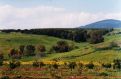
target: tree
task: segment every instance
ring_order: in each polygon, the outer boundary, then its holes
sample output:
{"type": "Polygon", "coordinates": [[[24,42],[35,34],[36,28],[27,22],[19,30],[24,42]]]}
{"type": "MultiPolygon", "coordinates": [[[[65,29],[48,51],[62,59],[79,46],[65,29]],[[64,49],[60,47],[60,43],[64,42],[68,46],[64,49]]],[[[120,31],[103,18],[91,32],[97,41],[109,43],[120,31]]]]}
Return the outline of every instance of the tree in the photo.
{"type": "Polygon", "coordinates": [[[77,42],[86,42],[87,40],[87,31],[83,30],[78,30],[74,32],[73,35],[73,40],[77,42]]]}
{"type": "Polygon", "coordinates": [[[25,55],[28,56],[34,56],[35,54],[35,46],[31,45],[27,45],[25,49],[25,55]]]}
{"type": "Polygon", "coordinates": [[[39,56],[44,57],[45,55],[45,53],[46,49],[44,45],[39,45],[38,44],[37,49],[39,53],[38,52],[39,56]]]}
{"type": "Polygon", "coordinates": [[[19,48],[19,50],[23,56],[25,46],[24,45],[20,45],[19,48]]]}
{"type": "Polygon", "coordinates": [[[120,59],[116,59],[112,62],[114,63],[113,66],[114,69],[121,69],[121,60],[120,59]]]}
{"type": "Polygon", "coordinates": [[[20,51],[19,53],[19,51],[15,49],[11,49],[9,55],[8,53],[9,57],[10,57],[14,59],[20,59],[22,56],[20,51]]]}
{"type": "Polygon", "coordinates": [[[62,53],[60,52],[66,52],[70,51],[70,47],[68,43],[65,41],[58,41],[56,45],[53,46],[51,50],[53,50],[58,53],[58,52],[62,53]]]}
{"type": "Polygon", "coordinates": [[[103,34],[100,30],[92,30],[88,32],[88,38],[90,43],[94,44],[99,43],[104,41],[103,34]]]}

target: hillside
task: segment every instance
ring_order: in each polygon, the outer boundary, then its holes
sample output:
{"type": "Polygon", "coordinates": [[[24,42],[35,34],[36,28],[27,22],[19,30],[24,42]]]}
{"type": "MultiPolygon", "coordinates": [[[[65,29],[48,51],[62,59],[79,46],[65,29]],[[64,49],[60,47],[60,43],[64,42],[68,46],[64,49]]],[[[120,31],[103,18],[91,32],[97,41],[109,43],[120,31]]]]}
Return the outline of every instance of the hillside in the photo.
{"type": "Polygon", "coordinates": [[[104,20],[92,23],[82,27],[80,28],[121,28],[121,21],[120,20],[108,19],[106,20],[104,20]]]}
{"type": "MultiPolygon", "coordinates": [[[[5,57],[8,58],[8,57],[7,53],[11,50],[9,49],[15,48],[16,49],[21,45],[32,45],[30,44],[34,45],[38,45],[41,44],[46,46],[47,52],[49,50],[51,46],[55,44],[57,41],[62,40],[64,39],[61,39],[53,37],[42,35],[35,35],[29,34],[15,33],[2,33],[1,31],[0,36],[0,52],[1,50],[4,54],[5,52],[5,57]]],[[[66,40],[66,41],[71,42],[73,41],[66,40]]]]}
{"type": "MultiPolygon", "coordinates": [[[[107,35],[103,36],[105,37],[105,42],[104,42],[97,44],[90,44],[86,42],[83,42],[79,43],[73,42],[74,44],[78,46],[78,48],[71,51],[70,52],[60,53],[47,54],[47,56],[43,58],[40,58],[40,60],[51,60],[55,59],[65,61],[83,61],[87,62],[91,61],[98,62],[102,61],[103,62],[112,62],[113,60],[114,59],[119,58],[121,57],[121,53],[120,53],[121,51],[119,47],[114,48],[109,50],[100,50],[102,51],[96,50],[96,47],[104,46],[104,47],[108,45],[113,41],[113,42],[117,41],[120,42],[121,36],[121,34],[109,34],[111,35],[107,35]]],[[[5,33],[0,33],[0,46],[1,50],[5,53],[6,58],[8,59],[7,53],[8,53],[11,48],[18,48],[20,44],[21,45],[23,45],[34,44],[32,45],[42,44],[46,46],[47,50],[48,51],[52,45],[53,45],[59,40],[63,40],[58,38],[42,35],[34,35],[30,34],[14,33],[9,33],[11,34],[5,33]]],[[[32,61],[36,59],[36,57],[24,57],[20,60],[25,61],[32,61]]],[[[73,41],[65,40],[71,43],[73,41]]],[[[114,31],[116,31],[115,29],[114,31]]]]}

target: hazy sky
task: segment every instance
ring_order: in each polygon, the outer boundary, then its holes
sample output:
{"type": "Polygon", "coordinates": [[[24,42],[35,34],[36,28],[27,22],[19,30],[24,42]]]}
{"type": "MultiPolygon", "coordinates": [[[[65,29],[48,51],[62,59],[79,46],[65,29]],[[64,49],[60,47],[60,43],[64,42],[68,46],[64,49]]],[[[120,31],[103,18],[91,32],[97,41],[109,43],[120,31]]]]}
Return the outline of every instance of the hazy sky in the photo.
{"type": "Polygon", "coordinates": [[[93,22],[105,19],[116,19],[121,20],[121,0],[0,0],[0,29],[7,28],[23,29],[28,28],[60,28],[67,27],[73,28],[71,27],[76,27],[88,24],[92,22],[93,22]]]}

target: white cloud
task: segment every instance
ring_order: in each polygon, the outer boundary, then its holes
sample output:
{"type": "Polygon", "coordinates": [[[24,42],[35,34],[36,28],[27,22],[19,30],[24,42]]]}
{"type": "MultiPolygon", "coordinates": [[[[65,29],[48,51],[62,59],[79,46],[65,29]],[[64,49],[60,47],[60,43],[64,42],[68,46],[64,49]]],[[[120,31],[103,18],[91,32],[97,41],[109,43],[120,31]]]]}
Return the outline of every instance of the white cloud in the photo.
{"type": "Polygon", "coordinates": [[[8,29],[13,28],[17,29],[21,28],[22,29],[29,28],[27,29],[32,28],[64,28],[64,27],[68,28],[77,27],[83,25],[100,20],[107,19],[117,19],[121,20],[121,13],[98,13],[94,14],[96,13],[80,12],[71,12],[65,11],[67,10],[63,8],[59,8],[48,6],[40,6],[28,8],[18,8],[13,6],[7,5],[3,5],[5,6],[0,6],[0,29],[6,28],[8,29]]]}

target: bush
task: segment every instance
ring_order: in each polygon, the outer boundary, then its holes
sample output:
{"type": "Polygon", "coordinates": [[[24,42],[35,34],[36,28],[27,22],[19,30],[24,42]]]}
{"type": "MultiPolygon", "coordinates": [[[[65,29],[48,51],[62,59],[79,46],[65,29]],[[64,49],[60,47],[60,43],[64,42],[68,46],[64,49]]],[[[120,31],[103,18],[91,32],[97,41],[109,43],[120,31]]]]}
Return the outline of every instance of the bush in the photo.
{"type": "Polygon", "coordinates": [[[112,65],[109,63],[105,64],[102,64],[102,67],[107,68],[111,68],[112,65]]]}
{"type": "Polygon", "coordinates": [[[51,47],[50,52],[54,52],[59,53],[71,51],[74,47],[74,45],[69,45],[68,42],[61,40],[63,41],[58,41],[56,45],[52,46],[52,49],[51,47]]]}
{"type": "Polygon", "coordinates": [[[15,49],[11,49],[9,55],[8,53],[9,57],[10,57],[14,59],[20,59],[22,55],[21,56],[21,52],[15,49]]]}
{"type": "Polygon", "coordinates": [[[93,69],[94,68],[94,64],[91,62],[85,65],[88,69],[93,69]]]}
{"type": "Polygon", "coordinates": [[[25,46],[24,45],[20,45],[19,48],[19,50],[23,55],[24,51],[25,46]]]}
{"type": "Polygon", "coordinates": [[[58,69],[59,65],[55,63],[52,65],[54,69],[58,69]]]}
{"type": "Polygon", "coordinates": [[[41,52],[45,52],[46,50],[45,46],[43,45],[38,45],[37,48],[38,51],[41,52]]]}
{"type": "Polygon", "coordinates": [[[39,65],[41,67],[45,66],[46,65],[42,62],[40,62],[39,65]]]}
{"type": "Polygon", "coordinates": [[[39,62],[37,60],[33,62],[33,67],[39,67],[39,62]]]}
{"type": "Polygon", "coordinates": [[[68,66],[72,71],[73,68],[74,70],[77,65],[76,62],[70,62],[68,66]]]}
{"type": "Polygon", "coordinates": [[[3,60],[0,60],[0,66],[4,65],[3,64],[3,60]]]}
{"type": "Polygon", "coordinates": [[[109,74],[105,72],[101,72],[100,74],[99,72],[99,76],[108,76],[109,74]]]}
{"type": "Polygon", "coordinates": [[[13,77],[13,79],[22,79],[22,76],[20,75],[13,77]]]}
{"type": "Polygon", "coordinates": [[[0,60],[3,60],[4,58],[3,53],[0,53],[0,60]]]}
{"type": "Polygon", "coordinates": [[[104,39],[103,34],[101,30],[90,30],[88,33],[88,37],[89,37],[88,41],[92,44],[100,43],[104,41],[104,39]]]}
{"type": "Polygon", "coordinates": [[[83,63],[79,63],[78,66],[80,69],[84,66],[83,63]]]}
{"type": "Polygon", "coordinates": [[[46,47],[43,45],[38,45],[37,48],[38,53],[37,56],[41,57],[45,57],[46,55],[45,50],[46,52],[46,47]]]}
{"type": "Polygon", "coordinates": [[[16,65],[12,62],[10,62],[9,65],[10,68],[12,69],[16,68],[16,65]]]}
{"type": "Polygon", "coordinates": [[[113,68],[116,69],[121,69],[121,60],[120,59],[116,59],[112,62],[114,63],[113,68]]]}
{"type": "Polygon", "coordinates": [[[9,63],[9,67],[12,69],[17,68],[15,67],[20,67],[20,62],[18,61],[12,61],[9,63]]]}
{"type": "Polygon", "coordinates": [[[34,56],[35,54],[35,46],[31,45],[27,45],[25,49],[25,55],[28,56],[34,56]]]}
{"type": "Polygon", "coordinates": [[[15,64],[17,67],[20,67],[21,63],[18,61],[16,61],[15,64]]]}
{"type": "Polygon", "coordinates": [[[10,79],[9,76],[2,76],[0,79],[10,79]]]}

